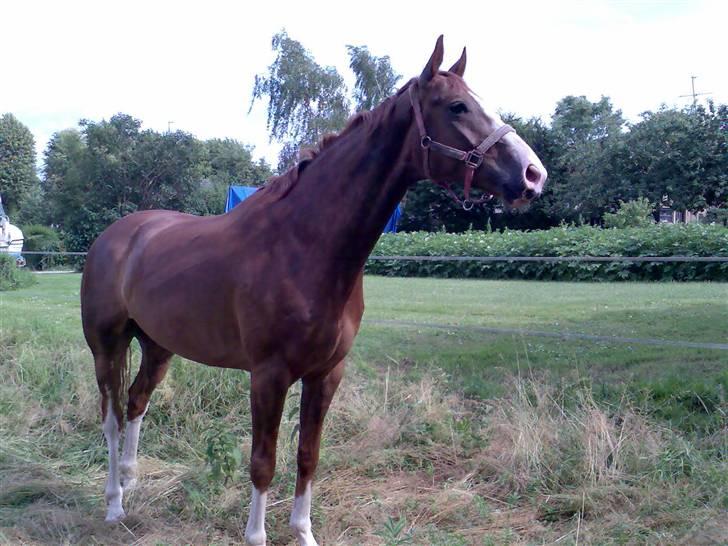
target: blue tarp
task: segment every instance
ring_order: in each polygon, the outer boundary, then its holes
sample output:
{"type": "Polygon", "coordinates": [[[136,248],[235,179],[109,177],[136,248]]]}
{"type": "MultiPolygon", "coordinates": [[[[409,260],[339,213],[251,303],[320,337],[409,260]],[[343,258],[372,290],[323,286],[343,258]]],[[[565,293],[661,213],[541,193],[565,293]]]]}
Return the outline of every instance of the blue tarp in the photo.
{"type": "Polygon", "coordinates": [[[398,204],[389,220],[384,228],[383,233],[397,233],[397,225],[400,218],[402,214],[401,204],[398,204]]]}
{"type": "MultiPolygon", "coordinates": [[[[241,202],[257,191],[258,187],[238,186],[229,186],[225,209],[225,213],[229,211],[241,202]]],[[[398,204],[383,231],[383,233],[396,233],[397,229],[397,225],[402,213],[401,204],[398,204]]]]}
{"type": "Polygon", "coordinates": [[[229,212],[233,208],[241,202],[257,191],[258,187],[236,186],[229,186],[229,188],[225,208],[225,212],[229,212]]]}

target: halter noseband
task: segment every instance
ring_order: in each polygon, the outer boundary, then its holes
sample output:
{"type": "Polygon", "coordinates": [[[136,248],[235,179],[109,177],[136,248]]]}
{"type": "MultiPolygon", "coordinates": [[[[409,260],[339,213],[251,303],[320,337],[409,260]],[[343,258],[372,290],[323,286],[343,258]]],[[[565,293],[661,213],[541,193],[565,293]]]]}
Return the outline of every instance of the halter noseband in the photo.
{"type": "Polygon", "coordinates": [[[480,203],[491,199],[493,195],[487,195],[477,200],[470,200],[469,195],[475,171],[481,166],[486,152],[498,142],[508,133],[516,131],[509,125],[502,125],[487,137],[476,147],[469,151],[464,151],[433,140],[427,133],[424,122],[420,104],[415,89],[418,83],[414,82],[409,86],[409,95],[415,119],[420,135],[420,143],[424,151],[423,162],[425,176],[447,190],[451,197],[467,211],[471,210],[476,203],[480,203]],[[429,153],[431,149],[441,154],[465,163],[464,189],[463,187],[464,200],[459,199],[447,182],[432,179],[429,167],[429,153]]]}

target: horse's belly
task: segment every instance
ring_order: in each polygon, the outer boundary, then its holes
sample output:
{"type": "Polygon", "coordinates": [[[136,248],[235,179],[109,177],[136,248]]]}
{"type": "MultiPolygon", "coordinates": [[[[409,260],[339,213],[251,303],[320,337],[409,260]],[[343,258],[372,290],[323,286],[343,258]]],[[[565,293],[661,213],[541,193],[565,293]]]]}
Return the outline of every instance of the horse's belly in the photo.
{"type": "Polygon", "coordinates": [[[169,351],[191,360],[219,367],[249,368],[243,349],[235,313],[231,303],[221,290],[212,290],[197,283],[182,291],[162,288],[151,290],[139,287],[129,301],[128,313],[142,331],[155,342],[169,351]]]}

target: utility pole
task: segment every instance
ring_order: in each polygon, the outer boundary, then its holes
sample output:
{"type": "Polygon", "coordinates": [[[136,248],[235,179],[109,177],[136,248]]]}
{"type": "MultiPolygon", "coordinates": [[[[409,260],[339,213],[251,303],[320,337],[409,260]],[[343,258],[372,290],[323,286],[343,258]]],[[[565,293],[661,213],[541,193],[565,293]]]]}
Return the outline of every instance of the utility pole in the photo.
{"type": "Polygon", "coordinates": [[[697,106],[697,97],[703,95],[709,95],[713,93],[708,92],[704,92],[696,93],[695,88],[695,81],[697,76],[691,74],[691,81],[692,93],[687,95],[682,95],[678,98],[685,98],[692,97],[693,101],[693,107],[697,106]]]}

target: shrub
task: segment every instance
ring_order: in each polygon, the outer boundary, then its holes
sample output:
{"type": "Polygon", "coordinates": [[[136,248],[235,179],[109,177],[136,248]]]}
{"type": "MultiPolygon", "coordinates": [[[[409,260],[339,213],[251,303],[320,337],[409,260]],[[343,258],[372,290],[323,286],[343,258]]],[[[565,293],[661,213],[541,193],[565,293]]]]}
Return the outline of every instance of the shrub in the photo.
{"type": "Polygon", "coordinates": [[[34,284],[35,280],[31,273],[25,270],[18,268],[16,264],[16,259],[12,256],[5,254],[0,254],[0,291],[12,290],[28,286],[34,284]]]}
{"type": "MultiPolygon", "coordinates": [[[[382,235],[372,255],[447,256],[693,256],[728,256],[728,229],[721,226],[696,224],[682,225],[655,224],[644,228],[606,229],[589,226],[556,228],[534,232],[509,231],[490,233],[477,231],[455,234],[420,232],[382,235]]],[[[509,261],[487,262],[461,261],[455,262],[435,261],[371,260],[366,265],[367,273],[391,276],[421,276],[459,278],[520,279],[579,281],[658,280],[675,280],[686,281],[709,280],[728,281],[728,262],[527,262],[509,261]]]]}
{"type": "MultiPolygon", "coordinates": [[[[44,252],[59,251],[63,249],[61,241],[58,232],[52,228],[47,226],[35,224],[31,224],[23,227],[25,240],[24,247],[24,251],[40,251],[44,252]]],[[[28,265],[34,269],[48,269],[59,264],[62,258],[55,256],[27,255],[26,257],[28,265]]]]}
{"type": "Polygon", "coordinates": [[[603,218],[604,222],[604,227],[611,228],[644,227],[655,223],[652,216],[654,207],[647,198],[642,197],[628,202],[620,201],[620,205],[616,213],[605,213],[603,218]]]}

